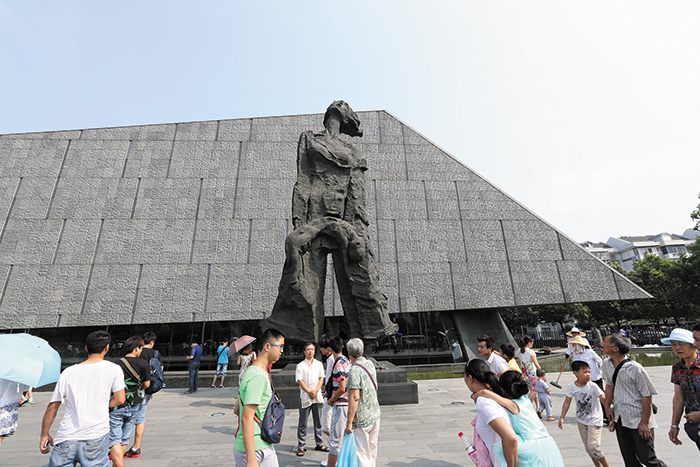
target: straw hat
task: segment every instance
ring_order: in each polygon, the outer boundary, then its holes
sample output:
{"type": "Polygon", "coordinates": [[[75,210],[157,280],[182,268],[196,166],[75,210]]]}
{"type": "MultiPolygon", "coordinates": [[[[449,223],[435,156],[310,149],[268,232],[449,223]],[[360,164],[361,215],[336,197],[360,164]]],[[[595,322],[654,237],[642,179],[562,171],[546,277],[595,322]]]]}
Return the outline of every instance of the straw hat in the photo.
{"type": "Polygon", "coordinates": [[[673,330],[668,338],[662,338],[661,340],[662,344],[671,345],[671,341],[678,341],[691,344],[694,344],[693,332],[683,329],[678,328],[673,330]]]}
{"type": "Polygon", "coordinates": [[[579,344],[584,346],[588,346],[589,344],[587,340],[588,339],[583,338],[580,336],[575,336],[570,340],[566,343],[570,345],[573,344],[579,344]]]}
{"type": "Polygon", "coordinates": [[[577,327],[573,327],[570,331],[566,333],[567,336],[571,337],[574,335],[571,333],[581,333],[581,332],[577,327]]]}

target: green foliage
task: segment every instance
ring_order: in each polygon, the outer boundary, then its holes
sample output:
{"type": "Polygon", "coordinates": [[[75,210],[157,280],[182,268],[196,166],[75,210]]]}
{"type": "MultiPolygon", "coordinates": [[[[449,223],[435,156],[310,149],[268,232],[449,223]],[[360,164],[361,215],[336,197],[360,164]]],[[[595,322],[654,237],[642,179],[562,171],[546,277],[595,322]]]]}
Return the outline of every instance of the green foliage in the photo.
{"type": "MultiPolygon", "coordinates": [[[[696,208],[690,215],[691,219],[696,222],[695,223],[694,229],[696,230],[700,230],[700,203],[696,208]]],[[[700,198],[700,195],[697,196],[700,198]]]]}
{"type": "Polygon", "coordinates": [[[680,282],[679,299],[693,308],[694,314],[696,317],[700,311],[700,236],[694,243],[688,247],[690,255],[683,255],[677,263],[675,271],[675,277],[680,282]]]}
{"type": "Polygon", "coordinates": [[[575,320],[576,322],[587,321],[591,320],[591,314],[588,307],[579,303],[573,304],[559,304],[527,307],[509,308],[500,311],[501,316],[511,332],[519,333],[523,327],[534,327],[541,323],[559,323],[564,329],[567,323],[575,320]]]}
{"type": "Polygon", "coordinates": [[[533,310],[531,307],[518,307],[516,308],[507,308],[499,311],[500,315],[512,333],[520,333],[522,328],[530,326],[535,326],[539,323],[537,314],[533,310]]]}

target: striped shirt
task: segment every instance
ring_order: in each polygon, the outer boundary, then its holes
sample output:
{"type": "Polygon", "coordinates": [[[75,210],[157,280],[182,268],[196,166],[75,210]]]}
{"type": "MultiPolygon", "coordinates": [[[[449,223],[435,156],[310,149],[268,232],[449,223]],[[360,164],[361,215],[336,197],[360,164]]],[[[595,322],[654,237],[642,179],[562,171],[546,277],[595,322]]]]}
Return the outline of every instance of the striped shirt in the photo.
{"type": "MultiPolygon", "coordinates": [[[[340,355],[332,370],[333,388],[333,396],[339,389],[341,381],[348,381],[349,376],[349,372],[352,366],[349,360],[344,355],[340,355]]],[[[335,405],[342,406],[348,406],[348,401],[347,390],[336,400],[335,405]]]]}
{"type": "MultiPolygon", "coordinates": [[[[612,380],[615,369],[611,359],[607,358],[602,365],[603,378],[606,386],[614,387],[613,400],[613,412],[615,420],[621,419],[623,428],[637,429],[642,417],[642,397],[656,396],[657,392],[644,368],[638,363],[634,361],[627,362],[618,373],[615,387],[612,380]]],[[[650,428],[656,428],[655,418],[652,411],[649,421],[650,428]]]]}

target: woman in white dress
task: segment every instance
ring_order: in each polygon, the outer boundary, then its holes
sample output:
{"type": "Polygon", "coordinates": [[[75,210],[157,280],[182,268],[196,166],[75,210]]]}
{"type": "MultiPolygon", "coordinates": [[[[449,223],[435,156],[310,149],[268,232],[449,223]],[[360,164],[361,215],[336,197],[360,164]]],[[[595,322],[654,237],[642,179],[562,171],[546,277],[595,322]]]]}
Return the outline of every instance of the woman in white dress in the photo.
{"type": "MultiPolygon", "coordinates": [[[[478,414],[475,428],[477,433],[488,449],[493,467],[514,467],[518,459],[518,438],[512,427],[508,412],[494,400],[480,396],[476,401],[478,414]]],[[[485,361],[473,358],[465,367],[464,379],[467,386],[473,394],[483,390],[491,390],[503,396],[496,375],[490,371],[485,361]]]]}
{"type": "Polygon", "coordinates": [[[521,367],[523,376],[529,388],[529,398],[534,404],[540,415],[539,404],[536,385],[537,377],[536,371],[541,368],[536,357],[535,353],[532,349],[534,342],[529,336],[523,336],[518,343],[520,347],[516,354],[521,367]]]}

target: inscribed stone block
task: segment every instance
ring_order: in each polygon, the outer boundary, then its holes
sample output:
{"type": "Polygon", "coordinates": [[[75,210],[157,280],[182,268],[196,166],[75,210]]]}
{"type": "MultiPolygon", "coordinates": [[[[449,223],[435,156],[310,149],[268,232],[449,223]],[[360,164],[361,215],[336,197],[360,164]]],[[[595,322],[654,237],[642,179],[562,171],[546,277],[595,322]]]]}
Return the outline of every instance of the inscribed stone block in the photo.
{"type": "Polygon", "coordinates": [[[284,141],[278,142],[252,142],[243,144],[241,158],[241,165],[239,175],[242,178],[258,180],[272,178],[287,178],[296,180],[297,158],[297,145],[296,141],[284,141]]]}
{"type": "Polygon", "coordinates": [[[169,174],[169,178],[204,178],[210,175],[208,164],[215,145],[214,141],[193,141],[185,140],[183,141],[176,141],[173,147],[169,174]]]}
{"type": "MultiPolygon", "coordinates": [[[[376,182],[377,213],[380,219],[409,219],[422,220],[426,219],[426,205],[421,182],[415,181],[398,181],[382,180],[376,182]]],[[[369,194],[373,197],[373,191],[369,194]]]]}
{"type": "Polygon", "coordinates": [[[557,272],[557,265],[555,261],[515,260],[511,260],[510,265],[517,304],[520,306],[541,303],[544,301],[551,304],[564,302],[564,294],[559,281],[559,276],[557,272]]]}
{"type": "Polygon", "coordinates": [[[217,121],[201,121],[199,122],[193,122],[179,123],[176,137],[176,141],[197,141],[199,142],[214,141],[216,135],[217,125],[217,121]]]}
{"type": "Polygon", "coordinates": [[[271,117],[254,118],[252,128],[251,137],[250,141],[281,142],[296,142],[302,132],[309,130],[319,131],[323,130],[323,114],[271,117]]]}
{"type": "Polygon", "coordinates": [[[406,180],[405,161],[402,145],[378,144],[369,144],[363,142],[356,144],[360,152],[361,157],[367,160],[368,169],[365,173],[365,178],[367,181],[367,192],[369,197],[371,190],[371,180],[406,180]]]}
{"type": "Polygon", "coordinates": [[[125,165],[124,176],[130,178],[165,177],[169,158],[172,145],[172,141],[146,141],[134,140],[131,144],[125,165]]]}
{"type": "Polygon", "coordinates": [[[54,248],[58,238],[62,221],[38,219],[19,219],[11,218],[7,223],[6,228],[0,248],[0,264],[49,264],[52,259],[54,248]]]}
{"type": "Polygon", "coordinates": [[[230,219],[233,214],[233,206],[234,194],[236,191],[236,183],[235,179],[225,178],[206,178],[203,184],[199,212],[199,219],[230,219]]]}
{"type": "Polygon", "coordinates": [[[229,142],[234,141],[246,141],[250,140],[251,122],[252,119],[248,118],[244,119],[226,120],[221,120],[219,126],[218,141],[225,141],[229,142]]]}

